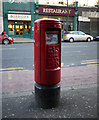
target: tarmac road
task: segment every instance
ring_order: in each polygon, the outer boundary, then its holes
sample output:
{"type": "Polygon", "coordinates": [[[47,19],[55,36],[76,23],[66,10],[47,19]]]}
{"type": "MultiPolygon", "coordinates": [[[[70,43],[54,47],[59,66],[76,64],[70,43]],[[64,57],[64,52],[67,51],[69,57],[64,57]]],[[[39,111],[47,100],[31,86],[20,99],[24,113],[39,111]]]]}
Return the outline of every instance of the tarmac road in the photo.
{"type": "MultiPolygon", "coordinates": [[[[76,42],[72,43],[64,42],[62,44],[62,54],[61,59],[62,57],[61,64],[62,62],[62,67],[78,66],[81,65],[79,66],[86,64],[84,65],[92,63],[93,64],[97,63],[98,56],[97,47],[99,46],[99,42],[76,42]]],[[[2,68],[20,68],[20,67],[26,70],[33,70],[34,62],[34,44],[32,43],[26,43],[22,44],[15,44],[4,46],[3,44],[2,49],[0,49],[1,52],[2,50],[2,68]]]]}

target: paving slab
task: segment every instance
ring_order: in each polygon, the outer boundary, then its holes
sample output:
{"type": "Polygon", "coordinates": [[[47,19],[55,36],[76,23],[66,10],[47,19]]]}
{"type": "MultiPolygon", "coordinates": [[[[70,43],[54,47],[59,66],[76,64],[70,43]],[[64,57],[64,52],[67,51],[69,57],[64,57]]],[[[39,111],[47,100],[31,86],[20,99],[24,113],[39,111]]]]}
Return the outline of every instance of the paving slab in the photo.
{"type": "Polygon", "coordinates": [[[2,90],[3,94],[2,99],[2,117],[5,118],[31,118],[56,118],[56,119],[61,118],[88,118],[86,119],[90,118],[94,119],[95,117],[96,119],[98,118],[98,114],[97,107],[99,104],[97,101],[98,94],[97,93],[98,82],[97,80],[98,76],[99,76],[97,72],[98,66],[96,65],[88,65],[86,66],[80,66],[74,67],[62,68],[61,85],[61,90],[60,94],[61,94],[60,100],[60,104],[56,108],[48,109],[43,109],[37,106],[36,103],[35,99],[34,82],[34,75],[33,70],[12,71],[2,72],[2,90]]]}
{"type": "Polygon", "coordinates": [[[2,107],[2,114],[3,118],[97,118],[97,88],[95,85],[94,87],[90,87],[77,89],[71,90],[62,89],[61,93],[61,97],[59,106],[55,108],[49,109],[43,109],[36,106],[35,101],[35,96],[34,94],[17,97],[3,98],[2,107]]]}
{"type": "MultiPolygon", "coordinates": [[[[71,67],[66,68],[62,68],[61,77],[61,87],[72,88],[77,87],[75,86],[87,85],[96,84],[97,82],[97,77],[99,76],[97,72],[97,67],[99,66],[95,65],[89,65],[85,66],[71,67]]],[[[1,75],[2,73],[2,91],[3,93],[7,93],[8,95],[8,93],[12,94],[18,92],[16,93],[25,92],[31,91],[30,92],[34,90],[34,83],[35,85],[34,78],[34,70],[20,70],[18,71],[7,71],[0,73],[1,75]]]]}

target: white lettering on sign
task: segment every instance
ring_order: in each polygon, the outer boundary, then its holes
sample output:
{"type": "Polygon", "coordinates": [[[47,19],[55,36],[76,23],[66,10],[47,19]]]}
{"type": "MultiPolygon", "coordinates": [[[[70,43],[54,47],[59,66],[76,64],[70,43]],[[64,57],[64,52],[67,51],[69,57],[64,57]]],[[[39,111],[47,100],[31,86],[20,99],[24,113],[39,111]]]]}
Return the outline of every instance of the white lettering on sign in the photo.
{"type": "Polygon", "coordinates": [[[87,12],[83,11],[82,14],[83,17],[88,17],[95,18],[99,18],[99,12],[93,11],[95,12],[87,12]]]}
{"type": "Polygon", "coordinates": [[[78,16],[78,21],[89,22],[90,22],[90,19],[88,17],[78,16]]]}
{"type": "Polygon", "coordinates": [[[17,14],[8,14],[8,20],[24,20],[31,21],[31,15],[27,15],[17,14]]]}
{"type": "Polygon", "coordinates": [[[66,10],[59,9],[55,9],[47,8],[43,8],[43,13],[60,13],[65,14],[69,13],[70,15],[71,10],[64,9],[66,10]]]}

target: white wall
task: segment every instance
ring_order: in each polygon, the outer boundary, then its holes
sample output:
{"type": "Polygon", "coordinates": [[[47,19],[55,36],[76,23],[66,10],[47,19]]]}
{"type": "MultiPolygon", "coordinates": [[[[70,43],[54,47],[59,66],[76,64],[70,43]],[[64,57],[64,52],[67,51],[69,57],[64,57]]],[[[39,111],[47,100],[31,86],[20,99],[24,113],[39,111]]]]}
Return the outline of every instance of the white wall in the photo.
{"type": "MultiPolygon", "coordinates": [[[[50,5],[51,4],[58,5],[59,2],[65,2],[63,3],[67,4],[67,0],[39,0],[39,4],[46,4],[48,1],[50,5]]],[[[68,3],[70,4],[73,3],[71,2],[75,0],[69,0],[68,1],[68,3]]]]}
{"type": "MultiPolygon", "coordinates": [[[[68,4],[70,4],[74,2],[78,1],[78,6],[82,7],[82,6],[86,5],[84,6],[95,6],[97,1],[99,0],[68,0],[68,4]]],[[[39,4],[47,4],[45,3],[49,2],[49,4],[54,4],[55,5],[56,4],[57,6],[58,2],[62,2],[67,3],[67,0],[38,0],[39,2],[39,4]]]]}
{"type": "Polygon", "coordinates": [[[78,6],[82,6],[80,7],[84,6],[85,3],[85,6],[90,6],[88,7],[92,6],[95,6],[98,0],[72,0],[74,1],[78,1],[78,6]]]}

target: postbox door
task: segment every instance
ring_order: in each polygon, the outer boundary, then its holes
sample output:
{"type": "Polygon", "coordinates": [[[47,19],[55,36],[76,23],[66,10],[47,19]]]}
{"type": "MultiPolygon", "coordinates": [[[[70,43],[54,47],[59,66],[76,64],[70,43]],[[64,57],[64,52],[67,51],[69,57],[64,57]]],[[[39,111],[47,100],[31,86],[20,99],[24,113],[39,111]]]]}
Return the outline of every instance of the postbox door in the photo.
{"type": "Polygon", "coordinates": [[[60,83],[61,73],[61,25],[59,24],[55,24],[51,23],[47,24],[42,23],[41,26],[41,84],[45,84],[49,85],[58,83],[59,81],[60,83]]]}
{"type": "Polygon", "coordinates": [[[59,34],[59,30],[58,29],[54,30],[47,29],[46,32],[46,47],[47,45],[46,54],[46,58],[47,56],[46,61],[46,68],[49,69],[54,69],[60,67],[61,60],[60,47],[59,34]]]}

